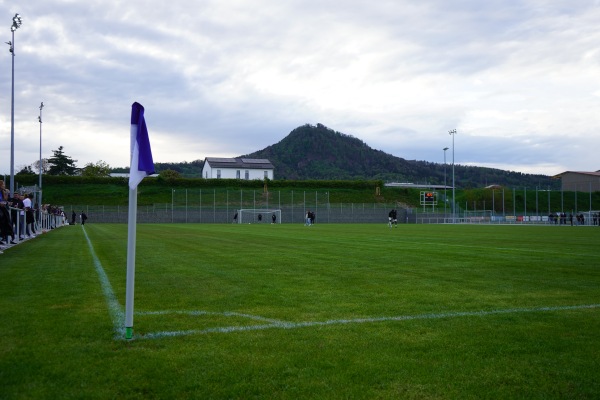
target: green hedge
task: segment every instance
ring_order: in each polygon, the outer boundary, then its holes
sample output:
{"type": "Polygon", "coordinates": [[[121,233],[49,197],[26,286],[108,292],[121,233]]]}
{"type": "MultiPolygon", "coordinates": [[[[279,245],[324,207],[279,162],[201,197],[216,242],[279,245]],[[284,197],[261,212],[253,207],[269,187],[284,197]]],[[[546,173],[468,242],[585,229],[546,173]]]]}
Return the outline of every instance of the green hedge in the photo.
{"type": "MultiPolygon", "coordinates": [[[[384,182],[380,180],[362,180],[358,181],[336,180],[306,180],[302,181],[282,180],[255,180],[187,178],[165,179],[160,176],[156,178],[145,178],[139,186],[160,186],[194,188],[217,188],[240,189],[252,189],[263,188],[266,182],[269,189],[317,189],[321,190],[328,189],[353,189],[357,190],[383,188],[384,182]]],[[[120,177],[97,177],[63,176],[46,175],[42,177],[42,186],[56,184],[102,184],[127,185],[128,179],[120,177]]],[[[37,184],[39,177],[35,175],[16,175],[15,180],[19,186],[29,186],[37,184]]]]}

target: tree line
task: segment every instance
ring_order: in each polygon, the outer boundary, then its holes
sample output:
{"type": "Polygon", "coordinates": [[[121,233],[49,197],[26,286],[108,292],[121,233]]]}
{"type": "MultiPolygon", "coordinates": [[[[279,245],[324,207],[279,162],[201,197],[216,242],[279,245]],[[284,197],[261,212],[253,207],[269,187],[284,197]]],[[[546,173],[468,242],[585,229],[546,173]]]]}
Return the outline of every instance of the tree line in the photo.
{"type": "Polygon", "coordinates": [[[34,163],[22,167],[16,174],[19,175],[35,175],[41,173],[45,175],[60,176],[73,176],[77,175],[87,177],[106,177],[110,176],[111,170],[109,164],[101,160],[94,163],[88,163],[82,168],[78,168],[76,164],[77,160],[65,154],[63,146],[59,146],[58,150],[53,150],[53,156],[49,158],[35,161],[34,163]]]}

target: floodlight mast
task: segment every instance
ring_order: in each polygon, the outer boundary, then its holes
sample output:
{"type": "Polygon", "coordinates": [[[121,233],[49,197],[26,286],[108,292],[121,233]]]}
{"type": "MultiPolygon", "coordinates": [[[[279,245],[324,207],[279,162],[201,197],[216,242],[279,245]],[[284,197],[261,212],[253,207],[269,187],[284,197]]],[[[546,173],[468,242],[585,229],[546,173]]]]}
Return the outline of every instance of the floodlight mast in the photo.
{"type": "Polygon", "coordinates": [[[457,129],[453,129],[449,131],[449,133],[452,137],[452,193],[453,191],[452,200],[452,213],[453,223],[456,223],[455,204],[455,170],[454,165],[455,167],[454,150],[454,137],[457,133],[457,129]]]}
{"type": "Polygon", "coordinates": [[[43,206],[42,199],[42,175],[43,171],[42,150],[42,111],[44,104],[42,101],[39,107],[40,112],[38,118],[40,126],[40,136],[39,159],[39,201],[38,205],[40,214],[41,216],[42,204],[43,206]]]}
{"type": "Polygon", "coordinates": [[[18,13],[13,17],[12,22],[11,30],[12,36],[12,41],[7,43],[10,47],[9,51],[11,52],[12,56],[12,68],[11,105],[11,144],[10,167],[10,191],[11,195],[14,195],[14,61],[15,53],[14,49],[15,37],[15,31],[22,25],[22,19],[18,13]]]}
{"type": "Polygon", "coordinates": [[[444,149],[443,147],[444,155],[444,206],[445,204],[444,211],[444,219],[446,219],[447,198],[446,192],[447,188],[446,171],[446,151],[450,148],[446,147],[444,149]]]}

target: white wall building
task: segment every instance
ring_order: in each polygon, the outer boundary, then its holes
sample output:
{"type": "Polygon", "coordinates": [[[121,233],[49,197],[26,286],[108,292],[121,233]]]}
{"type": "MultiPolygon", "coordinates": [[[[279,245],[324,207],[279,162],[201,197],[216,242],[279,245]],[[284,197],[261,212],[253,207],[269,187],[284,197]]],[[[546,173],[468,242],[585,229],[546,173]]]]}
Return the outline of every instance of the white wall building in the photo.
{"type": "Polygon", "coordinates": [[[563,191],[595,192],[600,190],[600,171],[593,172],[577,171],[567,171],[553,177],[561,179],[561,186],[563,191]]]}
{"type": "Polygon", "coordinates": [[[263,180],[265,179],[274,180],[274,167],[269,160],[265,159],[235,158],[223,158],[207,157],[204,161],[204,165],[202,173],[202,177],[206,179],[222,179],[263,180]]]}

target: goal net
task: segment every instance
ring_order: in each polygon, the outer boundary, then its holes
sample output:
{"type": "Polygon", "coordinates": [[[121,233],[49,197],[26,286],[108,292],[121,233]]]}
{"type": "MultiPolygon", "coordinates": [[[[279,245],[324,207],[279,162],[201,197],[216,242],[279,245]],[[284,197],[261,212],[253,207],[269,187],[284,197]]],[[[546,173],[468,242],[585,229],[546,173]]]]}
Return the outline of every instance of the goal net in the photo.
{"type": "Polygon", "coordinates": [[[237,211],[238,215],[238,223],[281,223],[281,209],[241,209],[237,211]]]}

